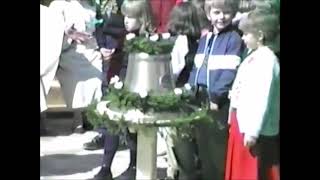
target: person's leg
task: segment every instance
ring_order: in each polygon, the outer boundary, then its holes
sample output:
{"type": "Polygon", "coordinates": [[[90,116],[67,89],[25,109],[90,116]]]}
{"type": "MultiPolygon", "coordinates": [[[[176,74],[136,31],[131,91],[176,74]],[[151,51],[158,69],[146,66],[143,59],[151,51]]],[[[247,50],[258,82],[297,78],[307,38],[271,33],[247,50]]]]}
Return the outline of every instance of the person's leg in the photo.
{"type": "Polygon", "coordinates": [[[149,3],[150,1],[151,10],[154,18],[154,22],[155,26],[157,29],[157,31],[159,31],[161,20],[161,5],[162,1],[156,0],[150,0],[149,3]]]}
{"type": "Polygon", "coordinates": [[[160,25],[158,29],[156,30],[160,33],[163,33],[168,32],[167,26],[168,20],[169,22],[169,17],[172,10],[175,5],[175,1],[171,0],[167,0],[165,1],[161,1],[162,5],[161,3],[160,21],[160,25]]]}
{"type": "Polygon", "coordinates": [[[280,178],[280,171],[279,150],[278,137],[276,136],[263,136],[261,134],[258,140],[257,147],[258,154],[257,152],[258,158],[258,179],[261,180],[279,180],[280,178]]]}
{"type": "Polygon", "coordinates": [[[128,146],[130,150],[130,162],[129,167],[136,167],[137,150],[137,133],[130,133],[129,131],[128,136],[129,136],[128,139],[128,146]]]}
{"type": "Polygon", "coordinates": [[[220,180],[224,180],[224,175],[225,163],[227,140],[227,128],[222,129],[216,128],[218,127],[213,124],[206,123],[202,123],[197,125],[196,136],[198,147],[199,155],[201,163],[202,171],[202,178],[205,180],[213,180],[211,179],[220,180]]]}
{"type": "Polygon", "coordinates": [[[196,161],[197,151],[196,149],[197,147],[194,140],[178,138],[175,142],[173,148],[172,148],[176,158],[178,165],[179,169],[178,178],[180,180],[195,180],[199,179],[197,172],[197,166],[196,161]]]}
{"type": "Polygon", "coordinates": [[[104,153],[102,162],[102,166],[98,174],[96,176],[95,174],[95,179],[100,179],[98,178],[109,180],[113,179],[112,178],[111,167],[114,156],[118,148],[119,142],[119,135],[113,135],[111,134],[107,131],[101,134],[104,134],[104,140],[105,138],[104,145],[104,153]]]}
{"type": "Polygon", "coordinates": [[[130,152],[130,161],[129,166],[126,171],[121,174],[121,175],[114,179],[119,180],[135,180],[136,174],[136,170],[137,152],[137,133],[130,133],[128,130],[127,133],[127,139],[128,145],[130,152]]]}
{"type": "Polygon", "coordinates": [[[258,168],[255,148],[250,149],[244,145],[244,134],[240,132],[236,116],[236,112],[232,111],[230,115],[230,124],[228,144],[227,151],[227,155],[225,171],[225,180],[230,180],[245,179],[256,180],[258,176],[258,168]]]}

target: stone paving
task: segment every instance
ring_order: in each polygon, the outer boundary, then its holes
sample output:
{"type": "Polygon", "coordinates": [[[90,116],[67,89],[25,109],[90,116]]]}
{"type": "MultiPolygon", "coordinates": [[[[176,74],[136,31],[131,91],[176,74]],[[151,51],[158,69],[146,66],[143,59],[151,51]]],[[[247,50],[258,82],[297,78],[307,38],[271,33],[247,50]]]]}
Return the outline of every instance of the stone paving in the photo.
{"type": "MultiPolygon", "coordinates": [[[[63,118],[48,118],[45,120],[46,126],[49,130],[51,134],[56,134],[53,136],[40,136],[40,179],[51,180],[67,180],[72,179],[76,180],[89,179],[93,177],[99,170],[103,154],[103,150],[88,151],[83,149],[82,145],[86,142],[90,141],[97,133],[93,131],[88,131],[83,134],[77,134],[71,133],[72,118],[63,118]]],[[[128,167],[129,161],[129,152],[128,148],[123,150],[118,150],[115,156],[111,169],[114,177],[118,176],[128,167]]],[[[158,177],[161,179],[166,177],[166,167],[167,169],[166,155],[157,157],[158,177]]],[[[165,142],[160,138],[158,138],[158,155],[165,151],[165,142]]]]}

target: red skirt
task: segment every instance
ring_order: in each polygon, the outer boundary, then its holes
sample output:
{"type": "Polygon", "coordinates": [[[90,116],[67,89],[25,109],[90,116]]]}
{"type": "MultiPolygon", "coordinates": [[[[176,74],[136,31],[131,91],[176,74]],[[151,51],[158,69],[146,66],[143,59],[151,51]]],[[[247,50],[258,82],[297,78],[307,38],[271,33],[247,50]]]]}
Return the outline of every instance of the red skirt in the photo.
{"type": "Polygon", "coordinates": [[[244,135],[240,133],[238,125],[238,122],[236,118],[236,112],[231,112],[231,124],[229,132],[228,146],[227,153],[227,157],[225,175],[225,180],[256,180],[258,176],[258,167],[257,158],[253,156],[248,148],[244,146],[244,135]]]}
{"type": "Polygon", "coordinates": [[[259,179],[276,180],[280,179],[280,174],[279,170],[277,166],[271,165],[274,163],[266,163],[265,159],[268,155],[270,158],[270,153],[266,153],[269,149],[277,147],[268,147],[271,143],[265,143],[265,139],[261,137],[261,141],[258,140],[257,144],[254,148],[250,150],[250,149],[244,146],[244,135],[240,133],[235,111],[230,113],[231,119],[231,127],[230,125],[228,144],[227,157],[225,173],[225,180],[255,180],[259,179]]]}

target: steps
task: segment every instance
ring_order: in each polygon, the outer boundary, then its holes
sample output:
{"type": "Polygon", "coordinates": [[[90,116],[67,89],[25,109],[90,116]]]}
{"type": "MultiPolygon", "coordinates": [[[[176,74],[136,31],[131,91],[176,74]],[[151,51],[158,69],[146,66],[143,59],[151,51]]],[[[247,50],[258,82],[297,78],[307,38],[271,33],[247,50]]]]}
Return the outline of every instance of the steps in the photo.
{"type": "Polygon", "coordinates": [[[53,82],[49,92],[47,96],[47,102],[48,110],[46,111],[56,112],[67,111],[71,111],[71,110],[67,108],[65,101],[62,94],[59,81],[55,78],[53,82]]]}

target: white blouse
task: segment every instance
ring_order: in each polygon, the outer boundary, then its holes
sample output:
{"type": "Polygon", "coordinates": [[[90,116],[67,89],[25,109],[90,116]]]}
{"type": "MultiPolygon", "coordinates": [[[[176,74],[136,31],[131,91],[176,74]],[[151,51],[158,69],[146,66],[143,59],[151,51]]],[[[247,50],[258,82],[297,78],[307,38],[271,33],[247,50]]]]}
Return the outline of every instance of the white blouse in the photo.
{"type": "Polygon", "coordinates": [[[237,109],[237,116],[240,132],[248,134],[252,136],[258,137],[259,134],[270,135],[278,134],[279,126],[278,121],[279,121],[280,87],[280,74],[279,76],[280,69],[277,57],[275,55],[269,48],[264,46],[265,47],[260,47],[243,61],[240,66],[230,94],[231,100],[231,107],[237,109]]]}

